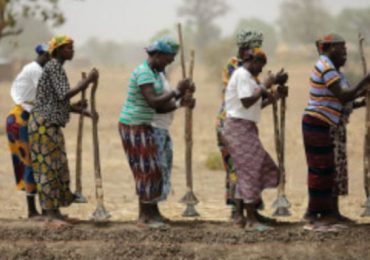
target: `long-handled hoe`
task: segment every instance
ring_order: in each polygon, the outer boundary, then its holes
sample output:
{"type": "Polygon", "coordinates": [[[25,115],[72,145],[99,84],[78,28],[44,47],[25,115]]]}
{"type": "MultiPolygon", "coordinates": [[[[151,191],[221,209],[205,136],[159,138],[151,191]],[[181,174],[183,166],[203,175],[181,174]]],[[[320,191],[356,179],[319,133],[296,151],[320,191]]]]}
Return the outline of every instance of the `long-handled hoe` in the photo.
{"type": "MultiPolygon", "coordinates": [[[[281,98],[280,109],[280,122],[278,122],[278,105],[277,100],[273,97],[273,114],[274,126],[275,142],[277,154],[278,162],[280,173],[280,178],[279,182],[277,198],[273,204],[273,207],[276,209],[273,215],[278,216],[290,216],[289,207],[290,209],[291,205],[286,197],[285,190],[286,177],[285,174],[285,125],[286,103],[286,94],[281,98]]],[[[288,86],[279,86],[279,88],[285,88],[284,92],[288,93],[288,86]]]]}
{"type": "MultiPolygon", "coordinates": [[[[186,181],[187,191],[183,198],[179,201],[186,204],[186,208],[182,215],[185,217],[192,217],[199,216],[199,213],[195,210],[195,205],[199,203],[193,191],[192,166],[192,147],[193,143],[192,136],[192,109],[187,107],[186,106],[185,117],[185,135],[186,149],[185,153],[186,171],[186,181]]],[[[186,73],[184,53],[184,47],[181,26],[179,22],[178,27],[179,40],[181,49],[180,49],[182,73],[183,78],[186,78],[186,73]]],[[[189,72],[189,76],[192,80],[193,74],[195,53],[193,49],[191,52],[191,56],[189,72]]],[[[185,98],[191,98],[191,94],[187,93],[185,98]]]]}

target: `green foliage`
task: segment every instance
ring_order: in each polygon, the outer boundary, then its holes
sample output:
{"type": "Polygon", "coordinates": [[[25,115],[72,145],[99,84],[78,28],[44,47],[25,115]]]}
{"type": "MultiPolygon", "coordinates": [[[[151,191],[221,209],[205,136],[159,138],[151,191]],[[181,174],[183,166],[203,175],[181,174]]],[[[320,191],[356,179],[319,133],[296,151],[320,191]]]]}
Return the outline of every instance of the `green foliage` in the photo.
{"type": "Polygon", "coordinates": [[[358,39],[358,33],[361,32],[366,39],[370,40],[370,8],[360,9],[347,8],[342,11],[335,19],[335,28],[336,32],[340,33],[348,42],[356,43],[357,45],[358,39]]]}
{"type": "Polygon", "coordinates": [[[321,0],[284,0],[280,6],[279,25],[280,26],[282,39],[286,42],[292,45],[303,44],[312,44],[316,40],[318,36],[329,31],[332,26],[332,18],[329,13],[325,9],[321,0]]]}
{"type": "Polygon", "coordinates": [[[58,26],[64,23],[65,19],[62,12],[58,7],[59,0],[0,0],[0,38],[12,35],[17,35],[21,33],[23,29],[19,21],[23,18],[32,18],[44,22],[48,22],[54,26],[58,26]]]}
{"type": "Polygon", "coordinates": [[[20,18],[18,21],[19,26],[23,28],[22,34],[10,37],[6,37],[0,41],[1,55],[2,57],[27,59],[29,60],[34,58],[35,56],[34,48],[37,44],[42,42],[46,43],[52,38],[52,34],[47,24],[39,20],[32,18],[24,19],[26,18],[20,18]]]}
{"type": "Polygon", "coordinates": [[[275,30],[273,26],[272,25],[257,18],[252,18],[248,19],[244,19],[240,20],[234,33],[234,39],[236,39],[236,35],[239,30],[243,28],[247,28],[253,30],[257,30],[262,32],[264,36],[263,47],[263,49],[267,52],[268,56],[273,56],[275,53],[278,43],[277,35],[275,30]]]}
{"type": "Polygon", "coordinates": [[[220,170],[224,170],[224,167],[222,159],[220,152],[212,152],[207,156],[206,165],[207,169],[215,171],[220,170]]]}

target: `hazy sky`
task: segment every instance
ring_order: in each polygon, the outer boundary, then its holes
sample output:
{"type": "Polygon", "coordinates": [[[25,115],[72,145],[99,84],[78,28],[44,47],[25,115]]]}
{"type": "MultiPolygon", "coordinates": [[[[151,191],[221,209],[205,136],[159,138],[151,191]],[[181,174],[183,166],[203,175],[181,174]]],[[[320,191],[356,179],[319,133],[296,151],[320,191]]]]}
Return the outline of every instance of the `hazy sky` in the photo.
{"type": "MultiPolygon", "coordinates": [[[[177,8],[182,4],[183,0],[85,0],[81,1],[71,0],[61,0],[60,7],[65,13],[67,21],[63,26],[55,30],[56,33],[70,34],[75,40],[77,45],[81,44],[90,37],[95,37],[105,40],[110,40],[122,42],[127,41],[133,42],[138,41],[146,41],[159,31],[166,28],[172,28],[173,25],[184,20],[177,17],[177,8]]],[[[217,23],[222,29],[224,34],[231,34],[240,18],[245,18],[257,17],[273,23],[277,20],[279,10],[279,6],[282,0],[226,0],[229,4],[231,9],[227,15],[218,19],[217,23]]],[[[330,9],[332,13],[338,13],[343,7],[362,7],[370,5],[370,0],[324,0],[325,5],[330,9]]]]}

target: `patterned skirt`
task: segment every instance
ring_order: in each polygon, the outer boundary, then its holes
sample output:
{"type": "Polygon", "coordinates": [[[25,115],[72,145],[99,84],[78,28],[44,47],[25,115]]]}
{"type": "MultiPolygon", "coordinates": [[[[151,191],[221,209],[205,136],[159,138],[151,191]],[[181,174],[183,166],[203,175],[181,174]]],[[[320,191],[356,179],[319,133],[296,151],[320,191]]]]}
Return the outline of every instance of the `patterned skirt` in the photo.
{"type": "Polygon", "coordinates": [[[226,113],[224,110],[224,104],[222,104],[221,108],[217,117],[216,128],[217,144],[222,156],[223,163],[226,173],[225,184],[226,192],[225,196],[227,205],[235,205],[234,199],[237,180],[237,176],[235,170],[234,163],[232,159],[228,148],[227,148],[225,139],[223,135],[224,124],[226,117],[226,113]]]}
{"type": "Polygon", "coordinates": [[[69,188],[70,182],[69,170],[65,147],[64,137],[62,132],[61,127],[47,124],[42,116],[35,112],[31,114],[28,128],[30,141],[32,165],[42,208],[47,210],[56,209],[70,205],[74,201],[74,196],[69,188]]]}
{"type": "Polygon", "coordinates": [[[173,146],[172,141],[170,137],[168,129],[155,128],[154,126],[153,130],[155,143],[157,148],[157,156],[160,166],[162,174],[162,178],[163,184],[161,198],[160,196],[159,201],[166,200],[171,190],[171,175],[172,171],[173,153],[173,146]]]}
{"type": "Polygon", "coordinates": [[[334,143],[331,134],[331,129],[332,127],[325,122],[309,115],[304,115],[302,125],[304,144],[308,169],[308,184],[309,200],[307,213],[312,215],[319,214],[323,215],[332,213],[333,209],[333,188],[335,184],[334,180],[336,175],[335,168],[334,143]]]}
{"type": "Polygon", "coordinates": [[[155,203],[161,198],[163,184],[161,168],[157,155],[157,148],[154,137],[153,128],[149,125],[126,125],[119,122],[119,131],[124,149],[135,181],[136,192],[141,203],[155,203]]]}
{"type": "Polygon", "coordinates": [[[335,184],[333,188],[333,196],[341,196],[348,195],[348,171],[347,156],[346,141],[347,143],[346,136],[346,127],[345,123],[340,123],[336,128],[332,127],[330,133],[334,143],[335,168],[336,173],[334,180],[335,184]]]}
{"type": "Polygon", "coordinates": [[[227,118],[225,122],[224,135],[232,157],[234,161],[237,175],[237,181],[235,197],[237,199],[242,199],[246,203],[260,203],[261,199],[262,191],[267,188],[272,188],[277,187],[279,180],[279,169],[270,156],[265,150],[259,139],[257,125],[253,122],[248,120],[232,118],[227,118]]]}
{"type": "Polygon", "coordinates": [[[25,190],[29,194],[36,194],[36,184],[34,179],[29,148],[28,126],[28,122],[30,114],[19,105],[16,105],[10,112],[7,117],[6,122],[6,128],[8,140],[9,148],[10,149],[13,166],[17,188],[20,190],[25,190]]]}

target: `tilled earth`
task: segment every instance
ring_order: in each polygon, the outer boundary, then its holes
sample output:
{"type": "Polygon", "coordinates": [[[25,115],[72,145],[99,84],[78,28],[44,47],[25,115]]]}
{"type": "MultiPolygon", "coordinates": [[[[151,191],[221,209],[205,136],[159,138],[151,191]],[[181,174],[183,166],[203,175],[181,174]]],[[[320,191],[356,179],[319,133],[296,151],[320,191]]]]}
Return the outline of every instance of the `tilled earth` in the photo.
{"type": "Polygon", "coordinates": [[[233,227],[232,223],[212,221],[178,221],[171,223],[171,228],[164,230],[149,230],[136,227],[135,222],[113,222],[97,225],[91,222],[83,222],[68,229],[51,229],[46,227],[43,222],[39,222],[19,220],[0,220],[0,259],[370,259],[370,225],[361,223],[335,233],[318,233],[310,231],[304,231],[301,223],[279,223],[274,230],[267,232],[249,232],[233,227]]]}

